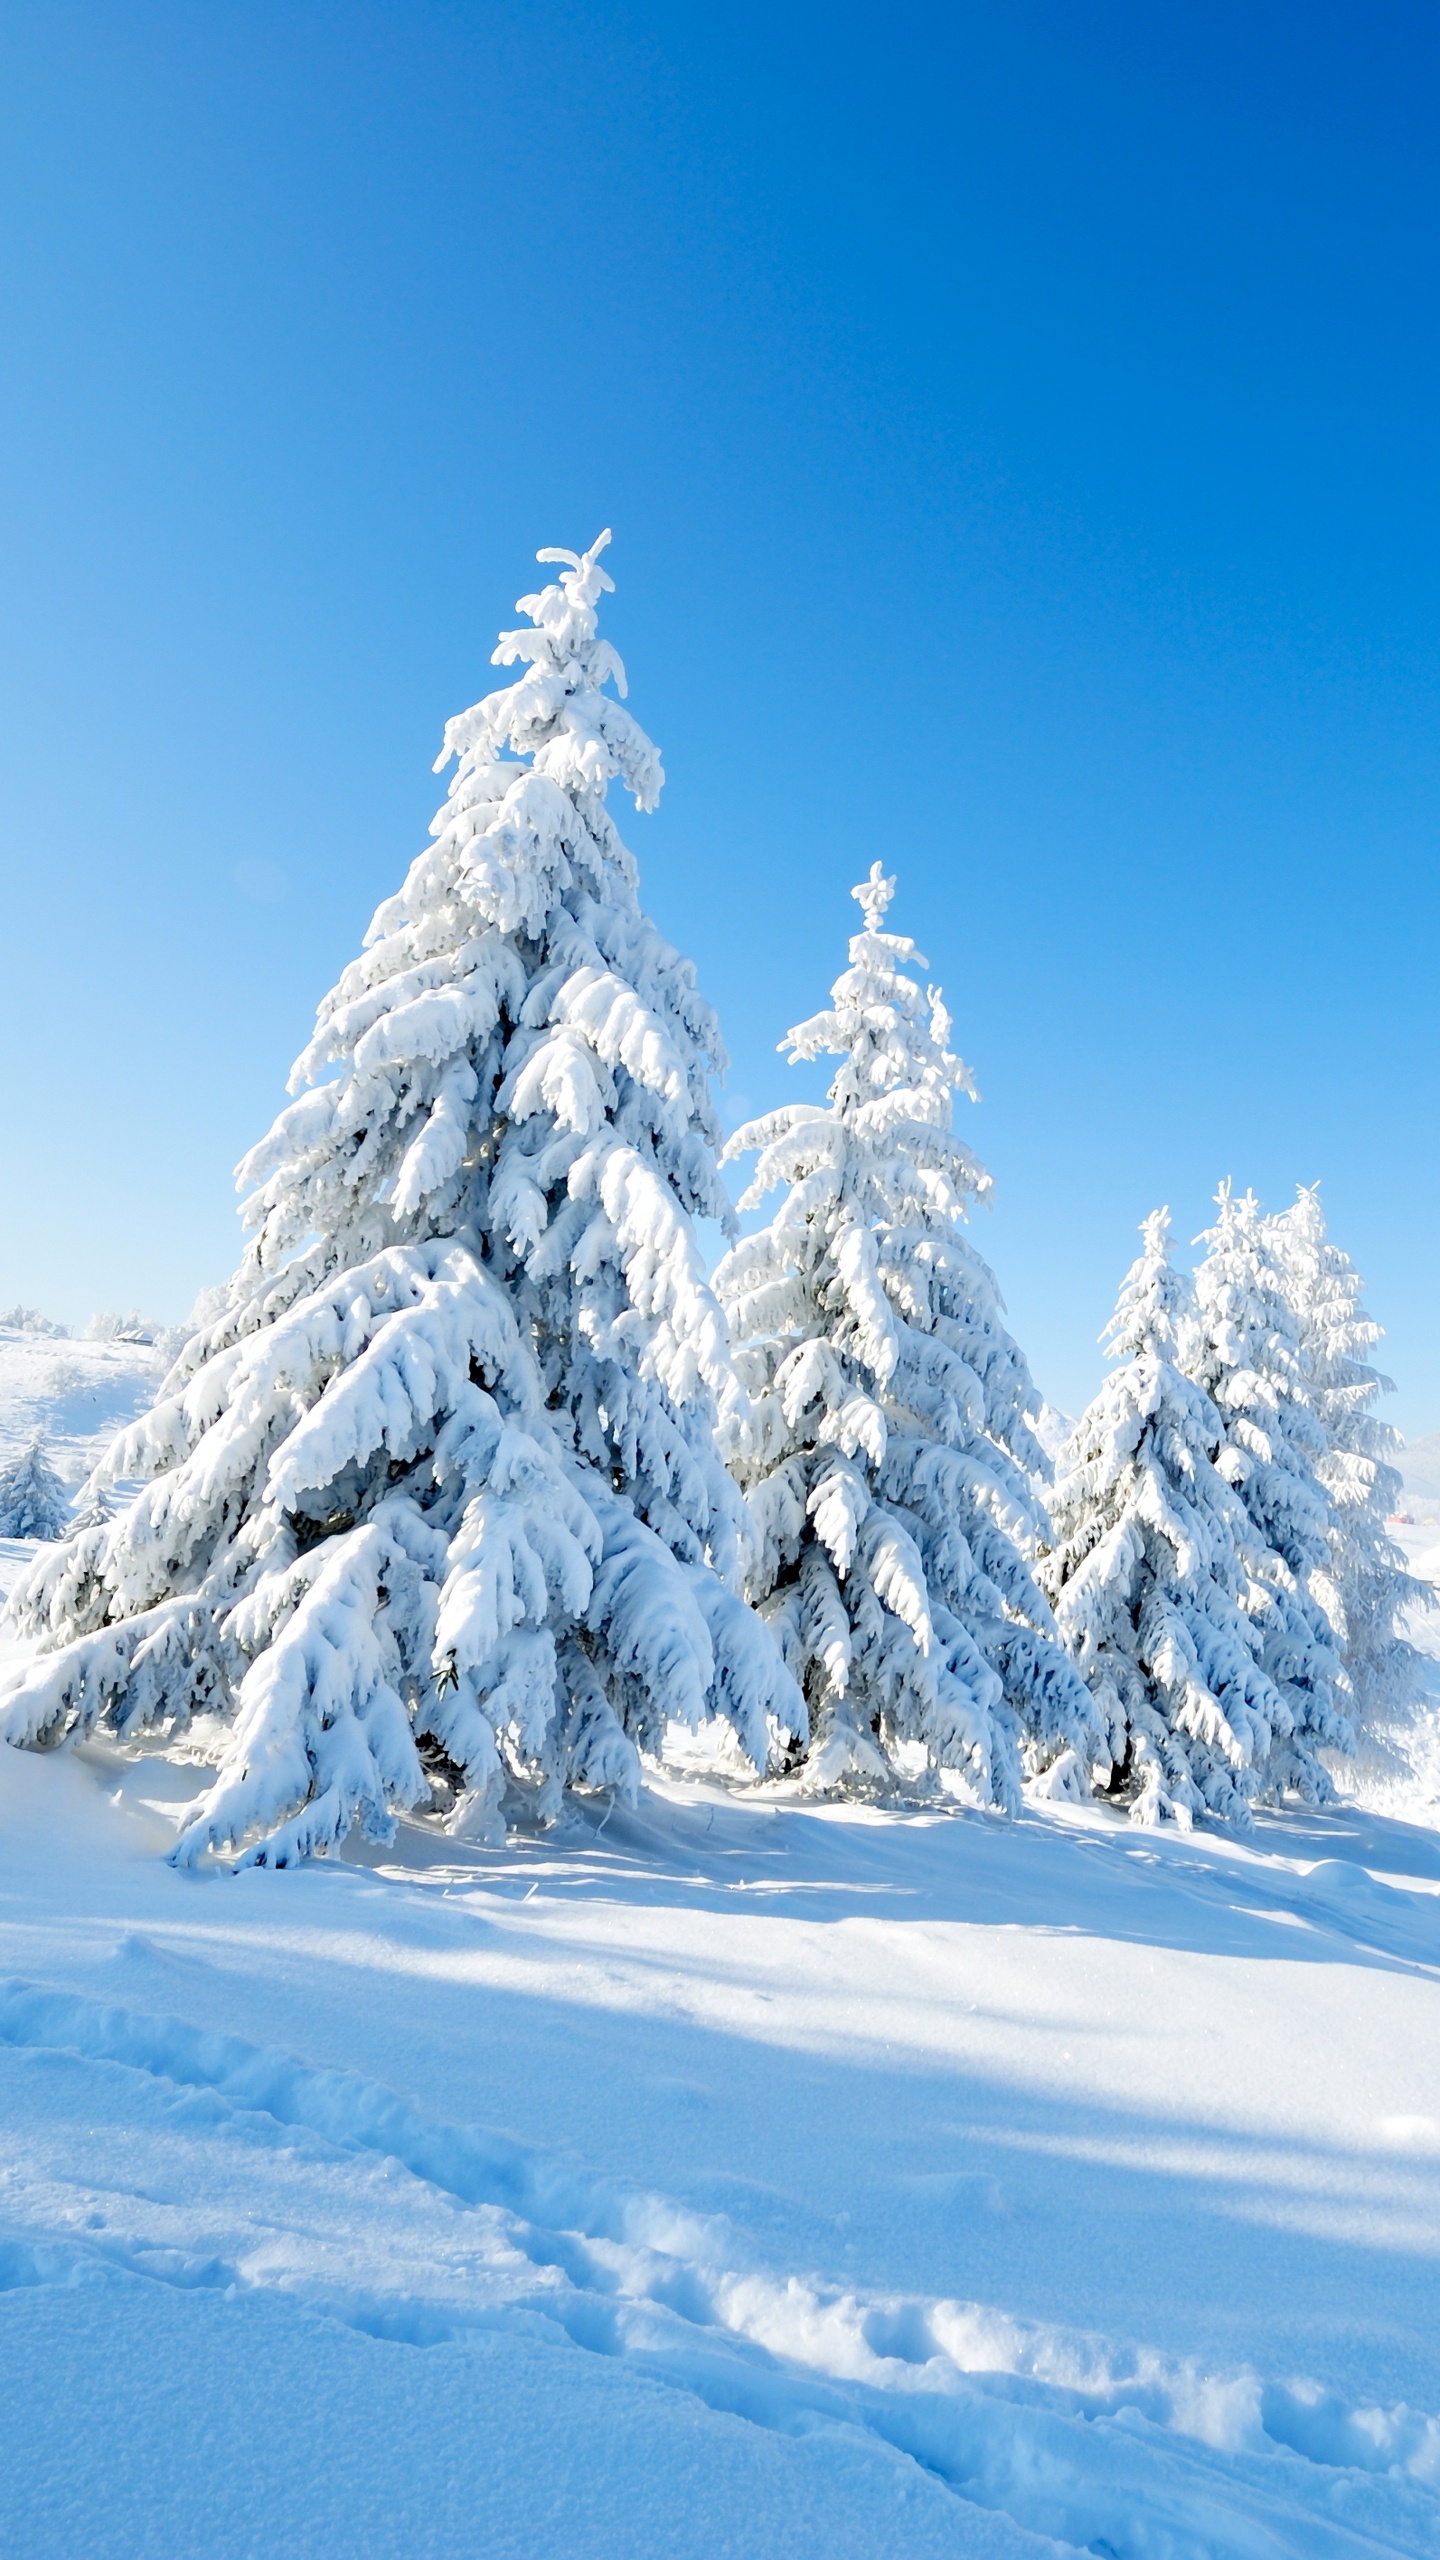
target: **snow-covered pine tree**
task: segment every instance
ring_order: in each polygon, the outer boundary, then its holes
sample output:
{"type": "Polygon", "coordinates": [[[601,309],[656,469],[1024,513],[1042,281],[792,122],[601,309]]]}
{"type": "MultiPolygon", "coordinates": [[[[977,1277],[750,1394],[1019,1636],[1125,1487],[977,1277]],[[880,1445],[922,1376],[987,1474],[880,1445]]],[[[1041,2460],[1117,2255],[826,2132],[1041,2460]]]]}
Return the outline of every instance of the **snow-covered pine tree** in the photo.
{"type": "Polygon", "coordinates": [[[1426,1660],[1399,1630],[1407,1610],[1432,1602],[1431,1588],[1408,1573],[1402,1553],[1387,1531],[1386,1519],[1398,1506],[1403,1485],[1392,1460],[1402,1441],[1372,1410],[1376,1398],[1394,1387],[1367,1358],[1383,1331],[1363,1307],[1363,1283],[1348,1256],[1329,1240],[1318,1185],[1298,1188],[1295,1204],[1267,1224],[1298,1331],[1300,1352],[1311,1401],[1326,1442],[1316,1470],[1332,1507],[1329,1526],[1330,1574],[1340,1605],[1344,1660],[1358,1735],[1383,1752],[1387,1735],[1409,1722],[1428,1690],[1426,1660]]]}
{"type": "Polygon", "coordinates": [[[975,1091],[968,1070],[948,1051],[949,1021],[937,990],[923,990],[908,969],[926,966],[912,941],[883,926],[894,885],[877,862],[856,895],[865,919],[827,1009],[791,1031],[781,1045],[793,1060],[839,1055],[827,1106],[789,1105],[736,1131],[726,1155],[760,1151],[745,1207],[784,1187],[771,1224],[733,1246],[715,1274],[752,1410],[734,1437],[733,1464],[749,1499],[756,1548],[748,1587],[805,1692],[815,1733],[805,1770],[808,1784],[881,1783],[935,1769],[958,1771],[977,1800],[1015,1806],[1025,1744],[1052,1766],[1069,1750],[1077,1780],[1101,1747],[1090,1696],[1066,1659],[1028,1564],[1044,1528],[1031,1477],[1049,1473],[1028,1421],[1039,1404],[1024,1361],[1004,1325],[996,1281],[965,1232],[968,1203],[989,1191],[990,1179],[951,1129],[953,1094],[975,1091]]]}
{"type": "Polygon", "coordinates": [[[61,1480],[45,1454],[41,1436],[36,1433],[26,1449],[0,1470],[0,1537],[54,1542],[63,1536],[70,1514],[70,1503],[61,1480]]]}
{"type": "Polygon", "coordinates": [[[1217,1192],[1217,1223],[1200,1239],[1209,1249],[1194,1275],[1198,1318],[1187,1366],[1217,1407],[1223,1434],[1215,1463],[1245,1505],[1256,1542],[1250,1562],[1261,1589],[1250,1602],[1260,1636],[1260,1661],[1291,1713],[1292,1731],[1273,1742],[1268,1773],[1273,1792],[1297,1791],[1306,1801],[1325,1802],[1334,1792],[1318,1752],[1353,1750],[1354,1737],[1348,1714],[1349,1691],[1336,1630],[1344,1621],[1330,1566],[1331,1505],[1319,1474],[1326,1452],[1325,1436],[1312,1405],[1297,1329],[1269,1228],[1252,1193],[1236,1198],[1228,1181],[1217,1192]]]}
{"type": "Polygon", "coordinates": [[[1276,1735],[1286,1748],[1294,1718],[1260,1664],[1261,1633],[1246,1604],[1267,1601],[1250,1567],[1256,1540],[1242,1501],[1213,1463],[1225,1437],[1217,1408],[1183,1369],[1195,1332],[1191,1286],[1169,1261],[1169,1210],[1159,1210],[1142,1222],[1143,1250],[1128,1273],[1103,1339],[1116,1365],[1082,1417],[1058,1463],[1054,1547],[1038,1569],[1059,1625],[1108,1730],[1115,1793],[1129,1800],[1131,1819],[1151,1825],[1169,1816],[1185,1826],[1200,1812],[1248,1821],[1250,1801],[1268,1785],[1276,1735]]]}
{"type": "Polygon", "coordinates": [[[121,1436],[91,1484],[148,1479],[126,1514],[90,1525],[28,1577],[15,1611],[43,1648],[11,1678],[0,1727],[12,1742],[46,1741],[103,1720],[122,1736],[175,1729],[208,1710],[230,1727],[214,1783],[176,1846],[179,1859],[252,1842],[248,1858],[278,1863],[341,1841],[354,1823],[387,1837],[395,1811],[449,1800],[467,1836],[494,1836],[508,1782],[551,1811],[565,1782],[632,1788],[639,1748],[660,1749],[668,1722],[726,1716],[755,1764],[805,1713],[768,1634],[733,1590],[742,1507],[714,1446],[719,1414],[733,1427],[743,1405],[693,1229],[699,1215],[726,1216],[708,1079],[721,1045],[691,971],[639,909],[635,867],[605,803],[612,778],[649,810],[664,780],[657,750],[624,707],[622,664],[596,628],[605,535],[584,555],[546,550],[561,578],[519,605],[533,627],[502,635],[494,660],[525,671],[447,726],[440,763],[458,761],[433,837],[329,997],[292,1081],[301,1094],[238,1171],[254,1241],[143,1420],[121,1436]]]}

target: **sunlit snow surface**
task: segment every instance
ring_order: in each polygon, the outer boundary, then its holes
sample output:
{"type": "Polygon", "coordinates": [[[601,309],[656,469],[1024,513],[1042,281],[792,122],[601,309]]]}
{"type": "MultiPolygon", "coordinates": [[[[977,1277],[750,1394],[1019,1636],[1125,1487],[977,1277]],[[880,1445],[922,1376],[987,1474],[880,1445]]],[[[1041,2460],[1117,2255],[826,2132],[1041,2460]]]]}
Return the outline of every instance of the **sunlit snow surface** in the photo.
{"type": "MultiPolygon", "coordinates": [[[[149,1345],[112,1340],[95,1341],[45,1337],[0,1324],[0,1467],[39,1436],[48,1458],[72,1496],[115,1433],[149,1405],[165,1365],[164,1353],[149,1345]]],[[[0,1593],[8,1588],[21,1564],[35,1552],[28,1542],[0,1539],[0,1593]]]]}
{"type": "Polygon", "coordinates": [[[594,1804],[566,1831],[485,1853],[402,1828],[392,1851],[281,1874],[177,1876],[162,1854],[205,1772],[182,1761],[0,1752],[0,2549],[34,2560],[257,2560],[277,2552],[363,2560],[838,2560],[1085,2552],[1138,2560],[1440,2553],[1440,1831],[1362,1810],[1261,1820],[1252,1836],[1140,1834],[1107,1811],[1037,1806],[1012,1825],[976,1816],[806,1808],[783,1790],[733,1791],[715,1775],[654,1783],[636,1815],[594,1804]]]}
{"type": "Polygon", "coordinates": [[[1253,1840],[1138,1835],[1106,1813],[1047,1809],[1020,1820],[809,1810],[695,1780],[505,1852],[464,1852],[407,1831],[377,1865],[182,1878],[161,1857],[198,1770],[80,1756],[0,1755],[0,2390],[6,2415],[0,2549],[43,2554],[565,2555],[1099,2552],[1177,2558],[1440,2550],[1440,1947],[1440,1836],[1359,1813],[1261,1823],[1253,1840]]]}
{"type": "Polygon", "coordinates": [[[47,1338],[0,1325],[0,1463],[12,1456],[38,1432],[51,1460],[70,1488],[86,1474],[115,1431],[144,1409],[153,1396],[165,1359],[152,1345],[124,1341],[47,1338]]]}

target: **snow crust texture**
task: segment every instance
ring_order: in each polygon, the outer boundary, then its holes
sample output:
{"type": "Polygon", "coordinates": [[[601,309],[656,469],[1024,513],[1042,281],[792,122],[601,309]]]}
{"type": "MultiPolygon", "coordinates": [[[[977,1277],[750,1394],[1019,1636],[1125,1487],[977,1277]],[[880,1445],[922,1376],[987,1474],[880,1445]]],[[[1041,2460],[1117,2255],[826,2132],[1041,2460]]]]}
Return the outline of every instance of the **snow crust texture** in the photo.
{"type": "Polygon", "coordinates": [[[87,1521],[23,1580],[13,1609],[40,1653],[10,1674],[0,1730],[18,1744],[96,1731],[155,1739],[218,1718],[229,1735],[215,1779],[176,1854],[233,1849],[280,1865],[339,1843],[356,1823],[383,1840],[399,1811],[429,1805],[474,1837],[497,1837],[514,1794],[552,1814],[567,1784],[635,1792],[641,1749],[660,1750],[667,1726],[725,1719],[753,1767],[806,1722],[801,1695],[738,1591],[743,1508],[717,1446],[744,1406],[693,1228],[699,1216],[726,1218],[708,1077],[723,1053],[692,973],[639,909],[634,865],[605,804],[612,780],[651,808],[663,782],[659,754],[623,704],[624,669],[596,628],[605,535],[589,553],[543,552],[559,581],[520,601],[529,627],[502,635],[495,658],[524,672],[448,725],[440,762],[456,768],[432,841],[325,1003],[293,1079],[299,1096],[240,1168],[253,1242],[143,1418],[118,1440],[90,1481],[87,1521]],[[119,1479],[144,1485],[119,1519],[94,1511],[119,1479]]]}

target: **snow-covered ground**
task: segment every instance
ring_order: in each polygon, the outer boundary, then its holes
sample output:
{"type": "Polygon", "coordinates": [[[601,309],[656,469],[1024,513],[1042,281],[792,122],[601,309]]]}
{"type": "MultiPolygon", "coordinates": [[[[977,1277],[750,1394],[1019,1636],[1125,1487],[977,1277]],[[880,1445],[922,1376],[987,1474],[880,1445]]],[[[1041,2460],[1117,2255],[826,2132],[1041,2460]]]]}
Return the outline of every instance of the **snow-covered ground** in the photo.
{"type": "MultiPolygon", "coordinates": [[[[165,1351],[145,1343],[46,1336],[0,1322],[0,1467],[38,1436],[68,1492],[74,1492],[117,1429],[147,1407],[166,1364],[165,1351]]],[[[0,1539],[0,1590],[7,1588],[20,1564],[33,1552],[27,1543],[0,1539]]]]}
{"type": "MultiPolygon", "coordinates": [[[[1138,2560],[1440,2553],[1440,1831],[1361,1810],[1260,1819],[1252,1836],[1141,1834],[1103,1808],[1033,1807],[1015,1824],[974,1815],[806,1807],[784,1788],[736,1790],[715,1775],[654,1781],[637,1814],[595,1806],[560,1833],[475,1851],[403,1825],[393,1848],[277,1874],[179,1876],[163,1853],[205,1773],[192,1763],[0,1752],[0,2549],[38,2560],[344,2555],[350,2560],[767,2560],[1086,2553],[1138,2560]]],[[[67,1476],[149,1385],[134,1346],[0,1343],[31,1401],[0,1406],[0,1447],[44,1428],[67,1476]]],[[[1406,1549],[1440,1576],[1440,1537],[1417,1522],[1406,1549]]]]}
{"type": "Polygon", "coordinates": [[[164,1352],[153,1345],[131,1341],[47,1337],[0,1324],[0,1463],[40,1434],[52,1463],[70,1486],[79,1482],[117,1428],[143,1410],[152,1397],[164,1364],[164,1352]]]}
{"type": "Polygon", "coordinates": [[[1188,2560],[1440,2550],[1440,1836],[1355,1812],[1261,1822],[1252,1840],[1141,1835],[1101,1810],[1037,1809],[1019,1821],[806,1809],[699,1779],[505,1852],[464,1851],[403,1830],[393,1852],[286,1873],[182,1878],[161,1855],[198,1770],[86,1754],[0,1757],[1,2394],[0,2547],[31,2555],[248,2554],[487,2555],[1106,2553],[1188,2560]]]}

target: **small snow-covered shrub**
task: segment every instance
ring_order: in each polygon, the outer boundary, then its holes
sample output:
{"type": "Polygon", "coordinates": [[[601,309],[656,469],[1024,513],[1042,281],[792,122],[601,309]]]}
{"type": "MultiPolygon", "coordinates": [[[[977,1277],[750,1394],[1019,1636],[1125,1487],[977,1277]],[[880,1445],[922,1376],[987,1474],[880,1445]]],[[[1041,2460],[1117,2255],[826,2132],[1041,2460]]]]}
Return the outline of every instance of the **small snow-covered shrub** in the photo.
{"type": "Polygon", "coordinates": [[[58,1340],[68,1338],[68,1330],[64,1325],[46,1318],[39,1310],[18,1304],[0,1312],[0,1329],[16,1331],[40,1338],[58,1340]]]}

